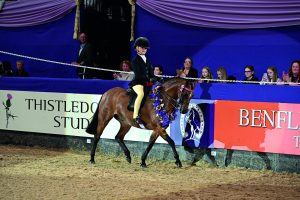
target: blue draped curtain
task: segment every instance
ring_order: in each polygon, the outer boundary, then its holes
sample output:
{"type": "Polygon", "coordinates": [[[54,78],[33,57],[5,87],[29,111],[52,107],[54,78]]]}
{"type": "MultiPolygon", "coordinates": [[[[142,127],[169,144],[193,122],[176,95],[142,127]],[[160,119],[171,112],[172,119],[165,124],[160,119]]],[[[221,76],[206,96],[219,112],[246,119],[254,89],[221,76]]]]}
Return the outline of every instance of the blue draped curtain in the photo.
{"type": "Polygon", "coordinates": [[[67,14],[72,11],[72,10],[76,5],[76,0],[19,0],[17,1],[6,1],[5,4],[0,13],[0,27],[18,27],[33,26],[42,24],[50,22],[59,19],[63,17],[67,14]]]}
{"type": "Polygon", "coordinates": [[[278,27],[300,25],[300,0],[221,0],[137,0],[137,4],[142,8],[151,13],[166,20],[187,25],[202,27],[233,29],[267,28],[274,27],[278,27]]]}

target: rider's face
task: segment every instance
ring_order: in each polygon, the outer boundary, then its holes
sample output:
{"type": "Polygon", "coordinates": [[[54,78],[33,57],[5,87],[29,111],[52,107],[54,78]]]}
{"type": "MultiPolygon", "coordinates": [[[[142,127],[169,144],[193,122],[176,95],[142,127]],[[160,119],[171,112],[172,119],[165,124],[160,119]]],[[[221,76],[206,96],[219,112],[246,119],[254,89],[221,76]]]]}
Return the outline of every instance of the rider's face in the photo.
{"type": "Polygon", "coordinates": [[[147,52],[147,48],[137,46],[136,49],[137,53],[140,55],[145,55],[147,52]]]}

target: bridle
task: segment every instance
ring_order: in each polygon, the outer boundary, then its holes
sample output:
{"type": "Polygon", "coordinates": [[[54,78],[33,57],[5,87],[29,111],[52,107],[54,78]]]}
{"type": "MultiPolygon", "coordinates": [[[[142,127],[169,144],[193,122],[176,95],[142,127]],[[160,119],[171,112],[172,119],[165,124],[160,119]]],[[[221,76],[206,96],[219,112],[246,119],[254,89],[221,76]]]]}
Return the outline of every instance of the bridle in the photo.
{"type": "Polygon", "coordinates": [[[193,91],[192,89],[186,88],[183,84],[179,89],[178,87],[177,95],[179,95],[175,98],[170,95],[164,90],[163,90],[161,85],[157,84],[152,91],[151,96],[151,98],[153,102],[153,107],[156,115],[162,127],[167,127],[170,123],[171,121],[175,119],[176,113],[178,109],[178,107],[180,107],[180,111],[182,111],[183,100],[184,96],[190,95],[189,96],[190,98],[193,91]]]}
{"type": "Polygon", "coordinates": [[[193,90],[189,88],[188,89],[185,85],[181,85],[180,89],[179,87],[178,97],[176,99],[171,96],[166,92],[162,90],[161,93],[162,96],[165,97],[172,106],[172,107],[176,109],[182,106],[183,100],[183,96],[185,93],[185,91],[190,94],[191,94],[193,90]]]}

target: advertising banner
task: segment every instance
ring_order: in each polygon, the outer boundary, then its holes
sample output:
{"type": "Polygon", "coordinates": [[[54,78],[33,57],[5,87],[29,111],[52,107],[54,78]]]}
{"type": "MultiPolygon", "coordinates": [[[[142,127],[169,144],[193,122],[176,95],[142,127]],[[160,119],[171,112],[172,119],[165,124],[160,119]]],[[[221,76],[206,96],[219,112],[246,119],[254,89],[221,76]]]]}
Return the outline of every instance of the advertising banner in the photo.
{"type": "MultiPolygon", "coordinates": [[[[54,93],[50,92],[33,92],[2,90],[0,90],[0,129],[52,134],[86,137],[93,137],[93,135],[85,133],[85,130],[97,108],[101,95],[91,94],[54,93]]],[[[152,131],[139,129],[132,127],[125,137],[125,140],[140,141],[148,142],[150,135],[152,131]]],[[[114,139],[120,127],[119,121],[112,119],[100,137],[103,138],[114,139]]],[[[165,143],[165,141],[160,137],[157,142],[165,143]]],[[[169,132],[169,127],[166,131],[169,132]]]]}
{"type": "Polygon", "coordinates": [[[215,104],[215,120],[214,147],[219,148],[265,152],[300,155],[300,104],[275,103],[257,102],[231,101],[226,101],[218,100],[215,104]]]}

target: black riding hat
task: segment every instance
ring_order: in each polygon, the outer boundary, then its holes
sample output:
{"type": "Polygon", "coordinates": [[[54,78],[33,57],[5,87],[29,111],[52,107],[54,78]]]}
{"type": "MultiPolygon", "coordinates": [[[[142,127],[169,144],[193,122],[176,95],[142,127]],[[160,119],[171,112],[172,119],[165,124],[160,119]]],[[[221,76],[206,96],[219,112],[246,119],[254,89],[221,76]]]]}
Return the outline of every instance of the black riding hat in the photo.
{"type": "Polygon", "coordinates": [[[137,46],[145,48],[150,48],[150,44],[148,39],[145,37],[140,37],[136,39],[134,43],[134,47],[138,47],[137,46]]]}

